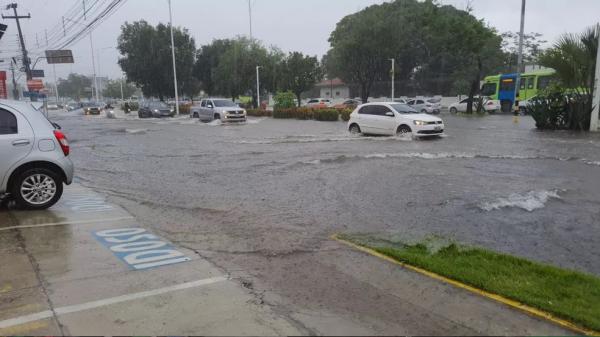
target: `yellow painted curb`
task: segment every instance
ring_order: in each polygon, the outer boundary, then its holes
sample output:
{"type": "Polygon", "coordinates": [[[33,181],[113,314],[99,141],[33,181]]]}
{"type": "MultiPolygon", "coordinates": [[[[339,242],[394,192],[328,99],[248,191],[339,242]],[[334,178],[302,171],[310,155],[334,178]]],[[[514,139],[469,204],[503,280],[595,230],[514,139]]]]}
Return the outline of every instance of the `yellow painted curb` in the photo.
{"type": "Polygon", "coordinates": [[[544,319],[564,328],[568,329],[576,333],[591,336],[600,336],[600,332],[580,327],[570,322],[554,316],[551,314],[529,306],[525,304],[497,295],[451,279],[415,266],[400,262],[390,257],[380,253],[372,249],[358,245],[349,241],[339,238],[338,234],[333,234],[331,239],[368,254],[379,258],[402,267],[437,280],[471,292],[492,300],[499,302],[508,306],[526,313],[533,316],[544,319]]]}

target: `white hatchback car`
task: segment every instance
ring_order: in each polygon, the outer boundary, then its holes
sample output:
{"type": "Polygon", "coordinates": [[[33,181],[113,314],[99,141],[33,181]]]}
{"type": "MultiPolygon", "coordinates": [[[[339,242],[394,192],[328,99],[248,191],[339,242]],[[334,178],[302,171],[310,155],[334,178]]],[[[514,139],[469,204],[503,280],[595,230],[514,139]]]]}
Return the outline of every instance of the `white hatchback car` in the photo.
{"type": "Polygon", "coordinates": [[[358,107],[351,115],[348,125],[349,131],[353,134],[395,135],[404,135],[411,134],[416,137],[439,136],[443,134],[445,129],[444,122],[440,118],[427,114],[418,112],[406,104],[392,103],[369,103],[358,107]]]}

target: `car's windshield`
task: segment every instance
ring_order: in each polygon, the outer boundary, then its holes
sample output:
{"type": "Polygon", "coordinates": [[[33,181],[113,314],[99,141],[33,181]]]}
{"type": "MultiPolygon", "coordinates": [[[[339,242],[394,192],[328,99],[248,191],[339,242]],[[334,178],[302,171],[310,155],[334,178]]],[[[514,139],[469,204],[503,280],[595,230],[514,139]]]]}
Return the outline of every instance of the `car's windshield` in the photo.
{"type": "Polygon", "coordinates": [[[238,105],[232,101],[230,100],[213,100],[215,107],[237,107],[238,105]]]}
{"type": "Polygon", "coordinates": [[[148,108],[153,109],[168,109],[169,107],[166,103],[162,102],[152,102],[147,104],[148,108]]]}
{"type": "Polygon", "coordinates": [[[406,104],[391,104],[391,107],[399,113],[404,114],[414,114],[419,113],[418,111],[406,104]]]}

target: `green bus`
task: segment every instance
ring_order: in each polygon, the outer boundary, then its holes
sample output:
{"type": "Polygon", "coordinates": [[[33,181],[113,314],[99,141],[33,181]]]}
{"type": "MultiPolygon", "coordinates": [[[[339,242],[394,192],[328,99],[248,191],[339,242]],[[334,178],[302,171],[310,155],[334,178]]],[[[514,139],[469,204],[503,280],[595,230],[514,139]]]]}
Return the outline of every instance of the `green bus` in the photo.
{"type": "MultiPolygon", "coordinates": [[[[516,91],[517,73],[513,74],[503,74],[485,77],[481,92],[483,96],[489,96],[492,100],[499,101],[502,112],[511,112],[515,105],[516,97],[516,91]]],[[[519,100],[524,101],[532,98],[538,95],[539,91],[547,88],[554,79],[555,71],[551,69],[545,69],[521,74],[521,80],[519,94],[519,100]]]]}

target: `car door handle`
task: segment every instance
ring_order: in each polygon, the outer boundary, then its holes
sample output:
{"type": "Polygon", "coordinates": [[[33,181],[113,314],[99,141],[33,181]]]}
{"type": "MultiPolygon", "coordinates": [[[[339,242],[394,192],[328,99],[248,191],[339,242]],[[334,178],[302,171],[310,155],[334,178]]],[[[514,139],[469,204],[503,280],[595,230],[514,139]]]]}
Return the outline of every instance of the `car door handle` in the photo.
{"type": "Polygon", "coordinates": [[[28,140],[17,140],[12,143],[13,146],[20,146],[29,145],[30,143],[30,141],[28,140]]]}

